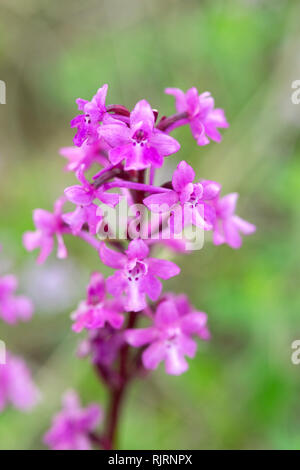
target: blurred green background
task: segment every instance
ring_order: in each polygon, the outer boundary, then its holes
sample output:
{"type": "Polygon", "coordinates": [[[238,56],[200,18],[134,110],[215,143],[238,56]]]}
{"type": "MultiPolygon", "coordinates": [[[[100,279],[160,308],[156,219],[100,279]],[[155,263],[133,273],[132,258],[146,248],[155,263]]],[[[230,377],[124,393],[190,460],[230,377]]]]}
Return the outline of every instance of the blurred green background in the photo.
{"type": "Polygon", "coordinates": [[[188,129],[180,129],[174,134],[181,142],[180,154],[167,159],[166,172],[170,173],[180,159],[186,159],[197,168],[199,176],[223,182],[223,192],[240,191],[238,213],[259,227],[255,236],[245,238],[242,250],[235,251],[226,246],[214,247],[208,240],[203,250],[175,259],[182,268],[181,277],[165,283],[165,289],[188,293],[195,305],[209,314],[212,342],[199,345],[199,351],[188,372],[180,377],[166,376],[161,368],[144,381],[137,382],[130,390],[120,429],[120,447],[124,449],[156,449],[249,448],[300,449],[300,367],[291,364],[291,341],[300,338],[299,295],[300,261],[299,241],[300,167],[300,107],[291,103],[291,82],[300,78],[300,3],[296,0],[209,0],[205,1],[77,0],[0,0],[0,78],[7,84],[7,105],[0,105],[0,239],[4,249],[0,256],[0,272],[16,272],[20,278],[20,288],[35,299],[36,313],[32,322],[10,328],[1,323],[0,335],[12,352],[26,356],[44,397],[41,403],[30,415],[8,409],[0,417],[0,448],[42,448],[41,436],[49,426],[52,415],[59,409],[61,393],[72,386],[79,391],[84,404],[94,400],[106,402],[105,391],[95,378],[88,360],[75,359],[78,337],[71,333],[69,314],[81,299],[91,270],[105,270],[92,250],[80,240],[67,239],[70,259],[58,262],[53,255],[42,268],[35,265],[36,253],[26,253],[21,244],[22,232],[32,228],[31,212],[36,206],[51,210],[52,202],[75,177],[62,171],[65,162],[57,153],[59,147],[72,144],[73,131],[68,123],[76,113],[75,98],[80,97],[90,99],[100,85],[109,83],[109,103],[119,102],[131,108],[143,96],[164,115],[173,111],[173,100],[162,92],[167,85],[185,89],[196,85],[199,91],[211,90],[218,106],[225,108],[230,125],[220,145],[213,143],[204,148],[197,147],[188,129]]]}

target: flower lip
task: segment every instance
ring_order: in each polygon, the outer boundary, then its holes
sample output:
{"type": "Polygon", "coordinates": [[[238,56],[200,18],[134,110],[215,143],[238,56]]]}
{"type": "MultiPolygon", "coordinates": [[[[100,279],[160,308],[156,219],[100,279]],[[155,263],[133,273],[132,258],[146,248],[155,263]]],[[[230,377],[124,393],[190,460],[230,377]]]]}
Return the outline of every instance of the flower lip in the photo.
{"type": "Polygon", "coordinates": [[[127,264],[126,271],[126,275],[129,282],[135,281],[136,282],[140,281],[143,277],[147,274],[148,270],[147,264],[141,261],[136,259],[137,260],[132,260],[127,264]]]}
{"type": "Polygon", "coordinates": [[[193,184],[193,191],[191,194],[188,202],[193,206],[196,206],[201,199],[203,195],[203,187],[201,183],[195,183],[197,184],[193,184]]]}
{"type": "Polygon", "coordinates": [[[176,341],[176,340],[181,333],[181,331],[179,327],[175,325],[173,326],[172,326],[166,330],[167,336],[167,340],[166,338],[167,343],[171,346],[174,341],[176,341]]]}
{"type": "Polygon", "coordinates": [[[142,147],[146,141],[147,141],[148,137],[147,133],[142,129],[138,129],[133,135],[132,139],[134,140],[133,145],[140,144],[142,147]]]}

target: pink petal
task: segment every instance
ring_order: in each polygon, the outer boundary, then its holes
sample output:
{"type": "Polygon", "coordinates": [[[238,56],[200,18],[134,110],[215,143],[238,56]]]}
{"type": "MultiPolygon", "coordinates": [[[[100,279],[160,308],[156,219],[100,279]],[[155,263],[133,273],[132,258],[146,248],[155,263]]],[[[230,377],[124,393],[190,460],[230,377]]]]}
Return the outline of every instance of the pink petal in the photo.
{"type": "Polygon", "coordinates": [[[98,199],[105,204],[109,205],[110,207],[114,207],[119,203],[120,199],[120,195],[115,193],[111,193],[100,191],[96,193],[98,194],[97,195],[98,199]]]}
{"type": "Polygon", "coordinates": [[[210,200],[216,198],[219,194],[221,189],[221,185],[218,183],[213,181],[207,180],[202,180],[201,183],[203,187],[203,194],[202,198],[205,200],[210,200]]]}
{"type": "Polygon", "coordinates": [[[241,247],[242,243],[242,238],[239,233],[238,229],[235,225],[231,218],[226,220],[223,223],[223,227],[225,239],[227,244],[233,248],[235,249],[239,249],[241,247]]]}
{"type": "Polygon", "coordinates": [[[240,231],[245,235],[249,235],[255,232],[256,230],[256,226],[239,217],[235,215],[232,218],[232,220],[235,225],[238,229],[240,231]]]}
{"type": "Polygon", "coordinates": [[[158,152],[160,155],[167,156],[172,154],[176,152],[180,149],[180,145],[177,141],[177,140],[170,136],[158,130],[154,130],[154,131],[150,139],[149,144],[155,148],[158,152]]]}
{"type": "Polygon", "coordinates": [[[153,258],[148,258],[149,273],[150,273],[159,277],[166,280],[171,278],[179,274],[180,272],[180,268],[174,263],[170,261],[161,259],[153,258]]]}
{"type": "MultiPolygon", "coordinates": [[[[2,277],[0,277],[0,299],[6,296],[13,294],[13,292],[17,289],[18,283],[18,282],[17,278],[13,275],[6,275],[2,277]]],[[[32,232],[35,233],[37,232],[32,232]]]]}
{"type": "Polygon", "coordinates": [[[187,184],[193,182],[195,175],[193,168],[184,161],[181,161],[178,165],[176,170],[174,172],[172,180],[173,187],[177,192],[181,192],[187,184]]]}
{"type": "Polygon", "coordinates": [[[202,229],[211,230],[212,228],[212,224],[206,222],[204,216],[204,204],[198,204],[197,206],[193,208],[192,213],[192,224],[197,227],[202,229]]]}
{"type": "Polygon", "coordinates": [[[9,386],[9,397],[11,401],[16,408],[24,410],[32,408],[37,402],[39,394],[37,389],[32,380],[31,374],[27,366],[23,360],[17,357],[10,357],[9,362],[7,365],[10,369],[11,380],[9,386]]]}
{"type": "Polygon", "coordinates": [[[57,233],[56,236],[58,245],[57,252],[57,258],[62,259],[68,258],[67,257],[68,253],[62,236],[60,233],[57,233]]]}
{"type": "Polygon", "coordinates": [[[153,129],[154,123],[154,115],[152,109],[152,108],[149,103],[145,100],[140,100],[135,106],[130,115],[130,124],[131,128],[136,126],[139,125],[142,121],[142,126],[145,131],[149,133],[151,133],[153,129]]]}
{"type": "Polygon", "coordinates": [[[205,123],[205,134],[212,140],[218,143],[220,143],[222,140],[222,136],[215,126],[211,124],[205,123]]]}
{"type": "Polygon", "coordinates": [[[128,143],[121,146],[118,146],[114,148],[109,151],[109,156],[110,162],[114,165],[116,165],[125,159],[125,160],[134,158],[134,153],[132,145],[132,143],[128,143]]]}
{"type": "Polygon", "coordinates": [[[112,268],[117,269],[121,269],[123,268],[125,264],[127,259],[125,255],[119,252],[109,249],[104,242],[102,242],[100,247],[99,254],[101,259],[103,263],[112,268]]]}
{"type": "Polygon", "coordinates": [[[84,109],[85,104],[89,103],[87,102],[89,101],[84,99],[78,98],[76,100],[77,107],[78,105],[78,110],[83,111],[84,109]]]}
{"type": "Polygon", "coordinates": [[[218,201],[218,210],[220,213],[222,218],[227,218],[233,215],[235,211],[238,197],[238,193],[230,193],[218,201]]]}
{"type": "Polygon", "coordinates": [[[39,247],[41,242],[41,238],[42,236],[40,231],[28,231],[24,233],[23,238],[23,244],[26,249],[26,250],[31,251],[39,247]]]}
{"type": "Polygon", "coordinates": [[[183,205],[179,204],[178,205],[171,209],[171,212],[169,222],[171,233],[173,233],[178,234],[182,232],[183,228],[187,222],[191,223],[192,218],[191,215],[191,211],[190,207],[186,205],[182,206],[183,205]]]}
{"type": "Polygon", "coordinates": [[[111,147],[117,147],[122,146],[129,142],[131,136],[131,132],[129,128],[124,124],[117,120],[114,124],[108,124],[102,125],[99,129],[99,136],[103,138],[111,147]]]}
{"type": "Polygon", "coordinates": [[[200,334],[207,322],[207,314],[203,312],[194,312],[188,314],[184,316],[180,319],[180,324],[183,332],[188,335],[195,334],[200,334]]]}
{"type": "Polygon", "coordinates": [[[97,234],[98,225],[101,221],[103,218],[101,211],[102,212],[101,208],[95,204],[91,204],[87,206],[85,206],[82,208],[85,215],[85,221],[88,225],[90,233],[93,235],[97,234]]]}
{"type": "Polygon", "coordinates": [[[143,352],[142,357],[143,364],[146,369],[148,369],[152,370],[156,369],[160,362],[164,360],[166,356],[166,347],[164,342],[160,341],[156,341],[153,343],[143,352]]]}
{"type": "Polygon", "coordinates": [[[96,404],[93,403],[86,408],[85,407],[84,413],[85,411],[84,425],[86,429],[92,430],[98,425],[100,421],[103,417],[103,413],[101,408],[96,404]]]}
{"type": "Polygon", "coordinates": [[[166,88],[165,91],[166,94],[173,95],[175,98],[175,103],[177,112],[181,113],[187,110],[187,106],[185,93],[180,89],[178,88],[166,88]]]}
{"type": "Polygon", "coordinates": [[[194,340],[183,334],[178,337],[177,341],[178,347],[183,355],[186,355],[191,358],[194,358],[197,350],[197,344],[194,340]]]}
{"type": "Polygon", "coordinates": [[[127,280],[126,292],[125,311],[131,311],[138,312],[143,310],[147,306],[145,293],[143,289],[141,281],[139,281],[131,280],[133,281],[127,280]]]}
{"type": "Polygon", "coordinates": [[[196,88],[194,87],[193,87],[186,91],[186,100],[189,113],[192,116],[198,114],[200,110],[200,104],[198,92],[196,88]]]}
{"type": "Polygon", "coordinates": [[[129,243],[128,249],[126,251],[127,255],[129,259],[133,259],[138,258],[136,259],[142,260],[147,257],[149,253],[149,249],[145,242],[143,240],[139,239],[135,239],[129,243]]]}
{"type": "Polygon", "coordinates": [[[224,110],[220,108],[217,108],[209,112],[208,121],[210,125],[211,122],[214,126],[222,128],[228,128],[229,126],[225,116],[224,110]]]}
{"type": "Polygon", "coordinates": [[[191,307],[187,296],[184,294],[180,294],[179,296],[178,294],[174,300],[177,310],[180,316],[183,316],[187,314],[191,311],[191,307]]]}
{"type": "Polygon", "coordinates": [[[149,147],[144,147],[143,150],[143,157],[144,167],[149,167],[151,163],[154,167],[161,167],[163,164],[163,158],[162,154],[154,147],[153,146],[149,147]]]}
{"type": "Polygon", "coordinates": [[[194,190],[194,185],[193,183],[189,183],[184,187],[183,187],[180,193],[180,200],[181,204],[183,204],[189,201],[192,194],[194,190]]]}
{"type": "Polygon", "coordinates": [[[51,253],[53,249],[54,243],[53,237],[49,236],[44,236],[41,240],[40,249],[40,253],[37,259],[37,263],[42,265],[51,253]]]}
{"type": "Polygon", "coordinates": [[[160,281],[154,276],[152,274],[148,274],[143,278],[142,283],[142,287],[143,291],[147,293],[151,300],[154,301],[158,300],[162,290],[162,285],[160,281]]]}
{"type": "Polygon", "coordinates": [[[108,87],[107,83],[100,88],[98,89],[96,94],[93,97],[91,101],[86,103],[84,106],[84,112],[89,114],[93,117],[97,119],[99,116],[99,112],[101,113],[105,112],[105,101],[107,93],[108,87]]]}
{"type": "Polygon", "coordinates": [[[15,297],[15,305],[16,313],[17,317],[24,321],[27,321],[31,319],[34,310],[32,302],[27,298],[23,296],[17,296],[19,297],[15,297]]]}
{"type": "Polygon", "coordinates": [[[85,205],[89,204],[93,201],[94,197],[94,195],[89,191],[88,193],[84,187],[77,185],[74,186],[68,187],[64,190],[64,193],[68,200],[75,204],[80,205],[85,205]]]}
{"type": "Polygon", "coordinates": [[[35,226],[39,229],[44,232],[49,232],[49,233],[55,230],[55,218],[53,214],[45,210],[41,209],[35,209],[33,213],[33,218],[35,226]]]}
{"type": "Polygon", "coordinates": [[[213,230],[213,244],[217,246],[222,244],[225,243],[225,240],[223,228],[223,224],[222,220],[217,220],[215,223],[213,230]]]}
{"type": "Polygon", "coordinates": [[[196,140],[198,145],[203,146],[209,144],[209,140],[206,136],[205,134],[205,130],[204,126],[199,119],[197,117],[193,119],[190,122],[191,131],[193,136],[196,140]]]}
{"type": "Polygon", "coordinates": [[[105,314],[106,319],[111,326],[116,329],[117,329],[121,328],[124,322],[124,317],[120,314],[116,312],[111,310],[107,310],[105,314]]]}
{"type": "Polygon", "coordinates": [[[155,325],[159,328],[164,329],[170,325],[171,325],[177,322],[179,317],[178,312],[176,308],[176,304],[172,301],[170,300],[166,300],[162,302],[161,302],[158,307],[156,311],[155,318],[155,325]]]}
{"type": "Polygon", "coordinates": [[[211,95],[211,93],[209,92],[204,92],[199,95],[199,101],[201,110],[200,114],[202,118],[205,118],[208,114],[212,112],[215,104],[214,99],[211,95]]]}
{"type": "Polygon", "coordinates": [[[143,202],[148,208],[150,210],[155,213],[163,213],[168,212],[173,205],[178,201],[178,196],[176,192],[174,191],[169,191],[165,193],[155,194],[150,196],[144,199],[143,202]]]}
{"type": "Polygon", "coordinates": [[[124,278],[122,271],[116,271],[113,275],[107,278],[107,290],[111,295],[116,297],[116,298],[120,297],[122,293],[123,293],[127,286],[126,280],[124,278]]]}
{"type": "Polygon", "coordinates": [[[124,335],[125,341],[134,347],[140,347],[152,342],[156,339],[157,335],[157,332],[155,328],[142,328],[138,329],[127,329],[124,333],[124,335]]]}
{"type": "Polygon", "coordinates": [[[76,172],[76,176],[79,182],[81,183],[85,190],[89,191],[91,188],[91,186],[88,180],[85,175],[85,173],[86,169],[84,164],[81,164],[76,172]]]}
{"type": "Polygon", "coordinates": [[[166,360],[165,364],[166,372],[171,375],[180,375],[188,369],[188,364],[183,355],[175,346],[171,346],[166,352],[166,360]]]}
{"type": "Polygon", "coordinates": [[[86,214],[83,208],[79,206],[75,209],[75,211],[69,213],[65,213],[62,217],[63,221],[70,226],[71,229],[74,235],[78,234],[82,227],[86,221],[86,214]]]}

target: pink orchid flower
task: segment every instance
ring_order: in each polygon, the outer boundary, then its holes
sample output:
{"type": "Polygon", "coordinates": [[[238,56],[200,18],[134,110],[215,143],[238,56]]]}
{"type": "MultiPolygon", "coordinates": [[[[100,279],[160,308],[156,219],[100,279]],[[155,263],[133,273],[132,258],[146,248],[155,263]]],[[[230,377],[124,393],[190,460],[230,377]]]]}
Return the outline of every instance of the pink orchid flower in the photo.
{"type": "Polygon", "coordinates": [[[168,192],[152,195],[144,199],[144,203],[152,212],[170,212],[171,221],[171,225],[176,233],[181,232],[184,227],[188,225],[193,225],[208,230],[212,230],[215,217],[215,211],[213,206],[206,202],[211,201],[219,194],[221,187],[217,182],[205,180],[194,184],[195,174],[193,168],[184,161],[181,161],[177,167],[173,175],[172,182],[173,189],[168,192]]]}
{"type": "Polygon", "coordinates": [[[90,144],[86,142],[83,143],[81,147],[74,146],[68,147],[64,147],[60,148],[59,153],[68,160],[68,162],[65,168],[66,171],[71,171],[76,172],[83,164],[87,170],[95,163],[99,164],[104,167],[108,165],[108,159],[100,152],[105,152],[110,148],[102,139],[90,144]]]}
{"type": "Polygon", "coordinates": [[[132,311],[137,312],[143,310],[146,306],[146,293],[153,301],[158,299],[162,289],[161,282],[156,278],[168,279],[177,275],[180,273],[180,268],[174,263],[170,261],[148,257],[149,253],[149,249],[145,242],[139,238],[130,242],[126,254],[122,254],[110,249],[102,242],[100,249],[100,257],[103,263],[117,270],[114,274],[107,279],[107,286],[109,293],[116,297],[121,296],[124,292],[125,296],[125,302],[124,307],[126,311],[132,311]]]}
{"type": "Polygon", "coordinates": [[[173,375],[180,375],[188,369],[188,364],[184,356],[192,358],[196,355],[197,343],[190,336],[195,335],[202,339],[207,340],[210,336],[206,326],[207,320],[207,315],[203,312],[198,312],[192,309],[185,296],[174,296],[161,302],[158,307],[154,319],[154,325],[148,328],[134,329],[129,329],[124,333],[126,341],[132,346],[137,347],[149,345],[144,351],[142,357],[143,364],[146,369],[156,369],[160,362],[165,361],[166,373],[173,375]]]}
{"type": "Polygon", "coordinates": [[[40,265],[45,261],[53,250],[54,242],[54,237],[56,237],[58,245],[57,252],[57,257],[62,259],[67,257],[67,250],[64,243],[62,235],[65,231],[65,225],[62,216],[62,207],[65,201],[65,198],[59,198],[54,205],[54,213],[41,209],[36,209],[33,214],[34,223],[37,229],[36,231],[29,231],[24,233],[23,240],[23,244],[28,251],[31,251],[37,248],[40,248],[40,252],[37,261],[40,265]]]}
{"type": "Polygon", "coordinates": [[[221,141],[222,137],[217,128],[229,128],[223,109],[217,108],[214,107],[214,100],[209,92],[205,92],[199,95],[197,90],[194,86],[185,93],[181,90],[177,88],[167,88],[165,91],[166,93],[174,96],[176,101],[176,110],[180,113],[186,113],[187,117],[176,123],[176,126],[188,123],[190,126],[192,134],[198,144],[202,146],[208,144],[210,139],[217,142],[221,141]]]}
{"type": "Polygon", "coordinates": [[[98,129],[99,123],[103,118],[106,111],[105,102],[108,87],[107,83],[99,89],[91,101],[84,100],[79,97],[76,101],[79,110],[84,112],[72,119],[70,124],[72,128],[77,127],[77,132],[73,139],[74,145],[79,147],[87,140],[90,144],[96,141],[98,137],[98,129]]]}
{"type": "Polygon", "coordinates": [[[31,319],[33,312],[33,305],[31,301],[27,297],[23,296],[16,296],[15,294],[18,284],[17,278],[12,275],[7,275],[0,278],[0,316],[6,323],[11,324],[16,324],[19,320],[23,321],[27,321],[31,319]]]}
{"type": "Polygon", "coordinates": [[[85,223],[87,223],[91,234],[96,234],[98,225],[102,219],[101,212],[98,206],[93,201],[97,199],[103,203],[113,207],[118,204],[121,195],[106,192],[100,189],[96,189],[86,178],[84,173],[86,168],[82,165],[76,173],[76,175],[81,184],[68,187],[64,191],[66,198],[77,206],[74,212],[64,214],[63,219],[71,228],[74,234],[77,234],[85,223]]]}
{"type": "Polygon", "coordinates": [[[104,278],[102,274],[95,271],[91,276],[90,282],[87,288],[87,300],[80,302],[80,303],[77,309],[71,316],[74,321],[72,328],[76,333],[81,332],[84,328],[90,330],[103,328],[106,323],[110,324],[114,328],[118,329],[122,326],[124,319],[121,313],[123,310],[121,302],[114,299],[107,299],[106,287],[104,278]]]}
{"type": "Polygon", "coordinates": [[[176,140],[160,130],[154,128],[154,124],[155,120],[152,108],[146,100],[141,100],[136,105],[130,115],[130,120],[129,127],[127,124],[117,120],[109,120],[107,125],[104,123],[99,129],[99,134],[112,148],[109,152],[109,157],[112,164],[116,165],[125,159],[125,170],[139,170],[147,168],[153,165],[155,167],[161,167],[163,163],[163,157],[170,155],[178,151],[180,146],[176,140]]]}
{"type": "Polygon", "coordinates": [[[256,231],[256,226],[241,218],[235,214],[236,205],[238,197],[238,193],[232,193],[221,198],[217,198],[214,202],[216,217],[213,229],[213,243],[216,245],[227,243],[231,248],[237,249],[241,247],[242,243],[242,239],[241,234],[246,235],[250,235],[256,231]]]}
{"type": "Polygon", "coordinates": [[[14,356],[8,352],[6,354],[6,364],[0,364],[0,412],[9,404],[12,404],[17,409],[25,411],[29,410],[35,406],[39,399],[39,392],[32,380],[31,374],[26,364],[22,358],[14,356]]]}
{"type": "Polygon", "coordinates": [[[44,439],[46,445],[53,450],[91,450],[92,446],[90,434],[98,425],[102,417],[102,409],[96,404],[92,404],[85,408],[81,408],[78,396],[75,391],[71,390],[64,394],[62,402],[64,409],[54,416],[50,430],[45,434],[44,439]]]}

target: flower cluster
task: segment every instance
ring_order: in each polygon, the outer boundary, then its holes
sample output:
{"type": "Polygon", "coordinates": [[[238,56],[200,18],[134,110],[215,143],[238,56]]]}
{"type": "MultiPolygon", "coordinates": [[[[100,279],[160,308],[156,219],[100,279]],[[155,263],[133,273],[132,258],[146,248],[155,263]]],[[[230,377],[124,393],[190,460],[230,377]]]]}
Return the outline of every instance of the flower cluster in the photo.
{"type": "MultiPolygon", "coordinates": [[[[193,308],[185,295],[163,294],[162,282],[179,275],[180,267],[169,259],[161,259],[155,250],[161,242],[178,252],[188,252],[185,230],[189,226],[199,231],[211,231],[214,245],[226,244],[235,249],[242,245],[242,236],[255,232],[255,226],[235,215],[237,193],[221,196],[221,183],[211,180],[197,179],[193,168],[186,160],[179,163],[170,180],[161,185],[155,184],[156,173],[163,165],[166,157],[174,156],[181,146],[170,133],[179,126],[189,125],[193,136],[199,146],[222,141],[219,129],[228,127],[224,111],[215,107],[214,100],[208,92],[199,94],[196,88],[189,89],[186,93],[179,89],[167,88],[166,93],[175,96],[176,112],[172,115],[159,118],[159,113],[143,98],[130,110],[121,104],[106,104],[108,86],[104,84],[90,101],[77,99],[79,113],[71,122],[71,127],[77,129],[74,139],[75,147],[65,147],[59,151],[68,161],[66,171],[74,172],[79,184],[67,187],[55,204],[53,213],[38,209],[34,212],[35,232],[24,233],[24,245],[29,250],[40,248],[38,262],[44,262],[52,250],[55,238],[58,243],[57,257],[62,258],[68,256],[62,236],[68,234],[82,238],[95,249],[102,263],[114,271],[106,280],[100,272],[92,273],[85,298],[71,315],[73,332],[86,331],[86,338],[80,343],[79,356],[91,355],[91,360],[97,372],[111,392],[113,417],[120,402],[120,397],[129,381],[136,375],[155,368],[164,361],[167,374],[180,375],[188,369],[187,358],[194,358],[197,347],[196,338],[207,341],[210,337],[206,313],[193,308]],[[115,231],[106,215],[108,208],[120,220],[121,202],[125,199],[129,207],[130,217],[126,219],[124,237],[113,236],[115,231]],[[76,206],[72,212],[63,212],[66,201],[76,206]],[[146,222],[140,217],[145,208],[151,219],[146,222]],[[136,230],[132,234],[132,222],[136,230]]],[[[76,397],[72,395],[66,398],[63,412],[55,418],[52,429],[46,435],[45,441],[51,448],[90,448],[89,436],[99,417],[99,411],[81,410],[76,397]]],[[[115,430],[108,415],[108,428],[105,439],[107,449],[114,445],[115,430]]]]}
{"type": "Polygon", "coordinates": [[[44,439],[45,444],[54,450],[90,450],[92,447],[92,439],[90,435],[100,422],[102,416],[102,412],[99,406],[95,404],[91,404],[86,408],[81,408],[78,396],[75,391],[71,390],[64,394],[62,401],[63,408],[61,412],[54,416],[51,429],[45,434],[44,439]]]}
{"type": "MultiPolygon", "coordinates": [[[[0,348],[0,412],[9,404],[20,410],[29,410],[37,403],[39,396],[39,392],[32,379],[31,374],[25,362],[22,358],[13,355],[9,352],[5,350],[5,345],[1,341],[0,348]]],[[[15,292],[18,286],[18,281],[15,275],[10,274],[0,277],[0,319],[10,325],[14,325],[20,321],[27,321],[31,319],[34,309],[33,305],[30,299],[22,295],[16,295],[15,292]]]]}
{"type": "Polygon", "coordinates": [[[159,304],[153,317],[153,325],[147,328],[133,329],[127,329],[125,336],[127,342],[134,347],[140,347],[146,345],[150,345],[143,351],[142,360],[145,368],[150,369],[155,369],[161,361],[165,361],[166,372],[175,375],[179,375],[188,369],[188,364],[183,356],[194,357],[197,349],[197,343],[191,337],[193,334],[203,340],[207,340],[211,337],[207,327],[207,315],[203,312],[197,312],[189,303],[188,299],[183,295],[176,296],[170,295],[159,304]]]}
{"type": "Polygon", "coordinates": [[[32,379],[31,374],[26,364],[22,358],[15,356],[7,352],[5,364],[0,364],[0,412],[9,404],[13,405],[17,409],[25,411],[30,409],[35,406],[39,398],[39,392],[32,379]]]}
{"type": "Polygon", "coordinates": [[[13,275],[10,274],[0,277],[0,318],[4,321],[9,324],[15,324],[19,321],[28,321],[32,317],[33,311],[33,305],[31,301],[27,297],[19,295],[14,295],[18,285],[17,278],[13,275]]]}

